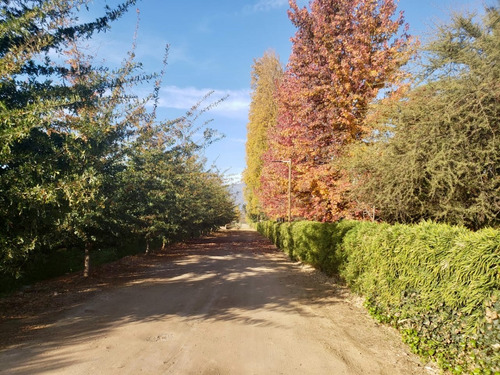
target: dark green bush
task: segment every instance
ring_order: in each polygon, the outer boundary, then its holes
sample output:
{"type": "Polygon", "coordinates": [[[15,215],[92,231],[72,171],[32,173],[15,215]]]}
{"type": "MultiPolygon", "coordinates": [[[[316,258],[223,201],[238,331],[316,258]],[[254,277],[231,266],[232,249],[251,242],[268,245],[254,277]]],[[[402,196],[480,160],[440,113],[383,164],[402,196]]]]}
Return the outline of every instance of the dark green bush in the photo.
{"type": "MultiPolygon", "coordinates": [[[[38,281],[60,276],[69,273],[83,271],[83,263],[84,253],[81,249],[75,248],[62,248],[57,250],[53,250],[49,252],[42,252],[34,253],[26,262],[24,266],[24,272],[20,278],[16,278],[9,274],[4,274],[0,273],[0,295],[8,294],[13,291],[24,285],[28,285],[38,281]]],[[[133,255],[144,252],[145,245],[144,239],[137,236],[128,238],[120,243],[110,244],[92,250],[91,257],[91,265],[92,267],[120,259],[128,255],[133,255]]],[[[155,244],[159,247],[161,244],[155,244]]]]}
{"type": "Polygon", "coordinates": [[[401,331],[404,339],[416,353],[434,360],[443,368],[454,373],[500,374],[500,230],[488,228],[473,232],[462,227],[426,222],[415,225],[395,225],[348,221],[335,223],[298,222],[290,224],[260,223],[257,228],[262,234],[271,233],[273,241],[292,257],[311,264],[329,274],[339,274],[353,290],[365,296],[368,309],[379,320],[393,325],[401,331]]]}

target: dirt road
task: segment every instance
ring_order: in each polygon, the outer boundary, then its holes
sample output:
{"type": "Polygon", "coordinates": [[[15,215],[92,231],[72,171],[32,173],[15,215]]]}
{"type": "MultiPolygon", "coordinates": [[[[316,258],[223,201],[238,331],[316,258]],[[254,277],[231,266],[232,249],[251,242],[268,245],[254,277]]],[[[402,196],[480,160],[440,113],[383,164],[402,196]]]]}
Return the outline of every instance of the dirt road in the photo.
{"type": "MultiPolygon", "coordinates": [[[[169,256],[155,256],[145,259],[141,269],[121,284],[105,287],[55,315],[50,314],[21,340],[14,340],[0,351],[0,373],[5,374],[301,374],[431,374],[405,347],[392,329],[378,325],[368,316],[355,297],[314,270],[292,262],[267,241],[251,230],[224,232],[171,250],[169,256]]],[[[8,321],[0,324],[3,333],[16,322],[8,321]]]]}

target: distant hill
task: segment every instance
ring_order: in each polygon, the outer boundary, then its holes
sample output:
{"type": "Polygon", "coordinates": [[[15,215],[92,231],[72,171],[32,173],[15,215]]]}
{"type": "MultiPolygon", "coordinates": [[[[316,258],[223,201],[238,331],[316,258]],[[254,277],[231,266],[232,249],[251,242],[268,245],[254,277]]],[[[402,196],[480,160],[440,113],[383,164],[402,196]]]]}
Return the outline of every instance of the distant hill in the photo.
{"type": "Polygon", "coordinates": [[[242,209],[244,204],[243,190],[245,185],[243,183],[239,182],[239,183],[230,184],[229,187],[231,194],[236,205],[240,207],[240,209],[242,209]]]}

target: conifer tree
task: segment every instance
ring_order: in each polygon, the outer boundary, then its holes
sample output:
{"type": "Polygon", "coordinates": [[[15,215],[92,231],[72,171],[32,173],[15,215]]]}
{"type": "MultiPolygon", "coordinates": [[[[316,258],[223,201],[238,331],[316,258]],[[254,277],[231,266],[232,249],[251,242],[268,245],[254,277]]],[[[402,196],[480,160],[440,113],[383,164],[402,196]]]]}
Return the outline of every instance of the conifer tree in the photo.
{"type": "Polygon", "coordinates": [[[359,202],[375,208],[380,219],[392,222],[417,222],[423,219],[429,219],[467,226],[476,229],[489,225],[498,225],[500,218],[500,80],[500,12],[498,7],[487,8],[482,23],[470,15],[455,15],[451,23],[436,30],[434,40],[424,47],[422,53],[426,61],[412,88],[403,97],[381,101],[374,109],[378,123],[372,124],[379,129],[370,141],[357,144],[351,152],[353,157],[350,163],[351,178],[355,182],[353,196],[359,202]]]}

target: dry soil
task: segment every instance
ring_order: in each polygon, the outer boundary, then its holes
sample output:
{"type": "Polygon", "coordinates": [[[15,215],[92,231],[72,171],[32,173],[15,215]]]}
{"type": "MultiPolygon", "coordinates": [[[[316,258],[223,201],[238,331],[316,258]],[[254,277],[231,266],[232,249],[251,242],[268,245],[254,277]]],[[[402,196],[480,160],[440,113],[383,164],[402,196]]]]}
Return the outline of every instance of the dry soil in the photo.
{"type": "Polygon", "coordinates": [[[349,293],[346,288],[307,266],[292,262],[270,243],[251,230],[230,230],[173,248],[166,252],[150,256],[130,257],[97,270],[92,278],[82,281],[79,275],[72,275],[34,286],[0,301],[0,373],[7,374],[316,374],[430,374],[435,372],[409,352],[393,329],[378,324],[368,316],[359,299],[349,293]]]}

